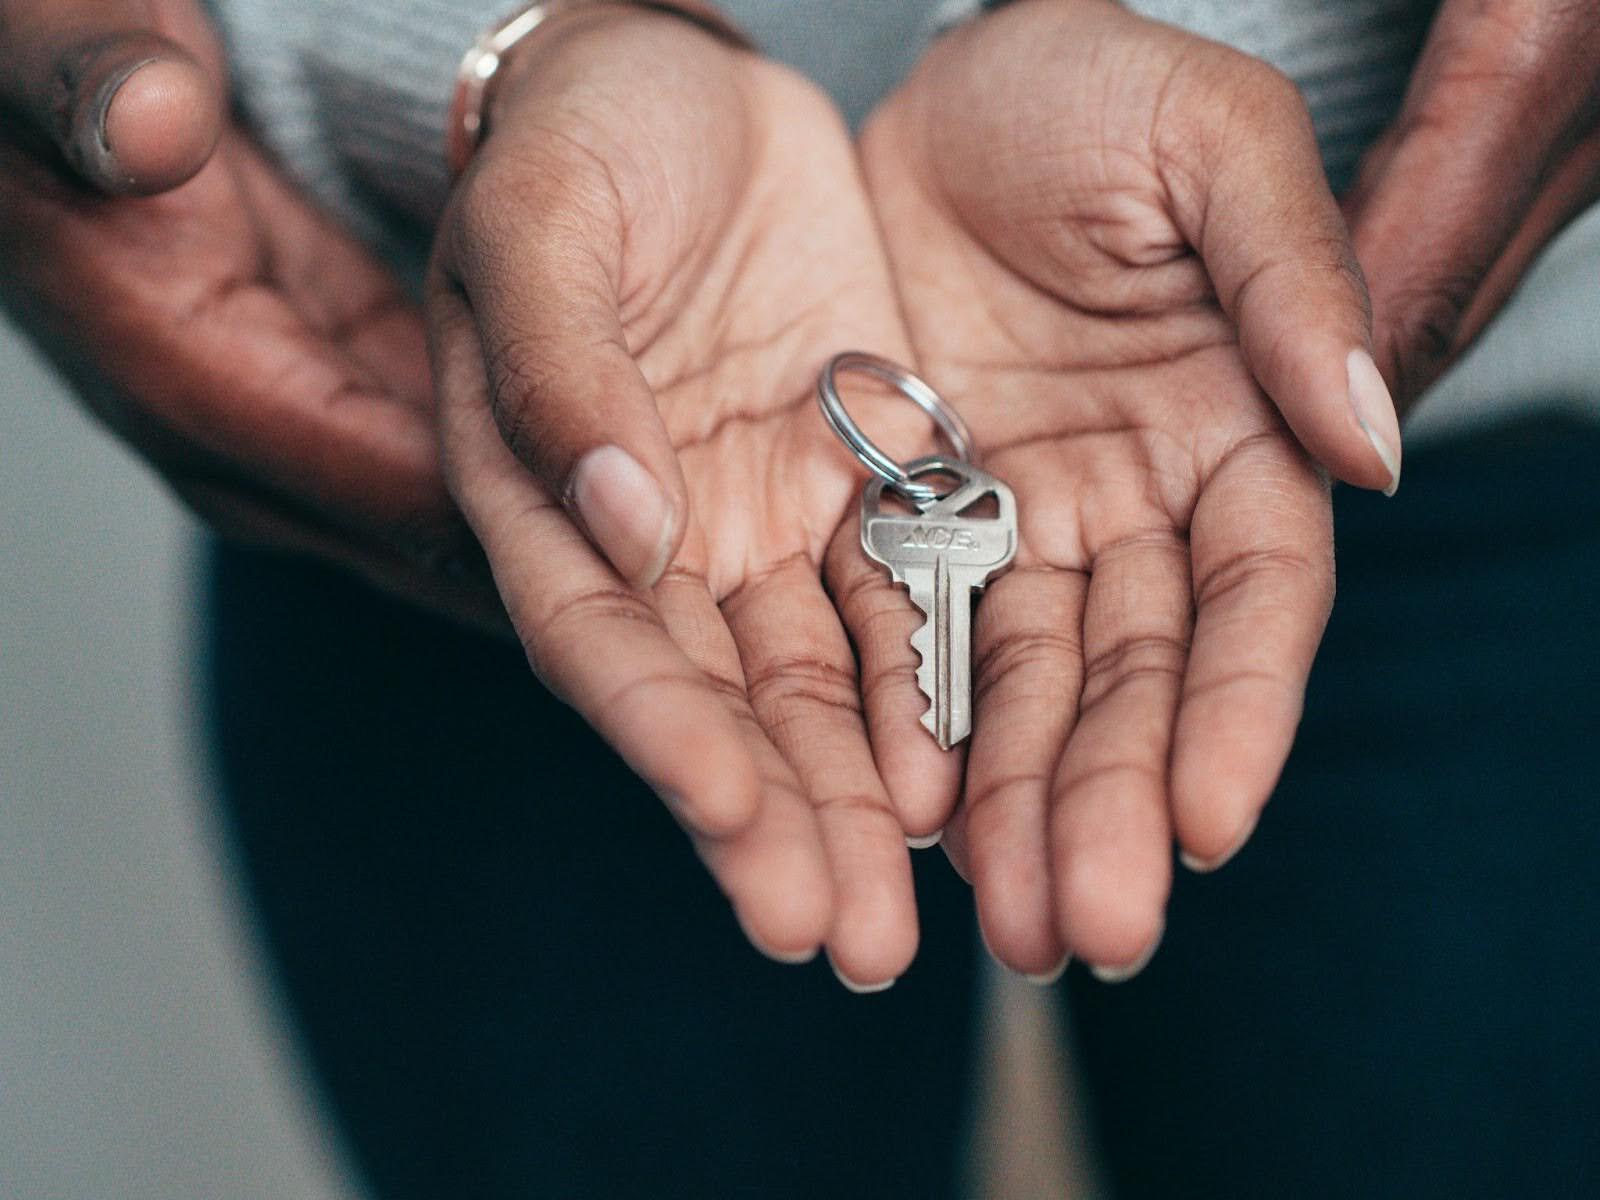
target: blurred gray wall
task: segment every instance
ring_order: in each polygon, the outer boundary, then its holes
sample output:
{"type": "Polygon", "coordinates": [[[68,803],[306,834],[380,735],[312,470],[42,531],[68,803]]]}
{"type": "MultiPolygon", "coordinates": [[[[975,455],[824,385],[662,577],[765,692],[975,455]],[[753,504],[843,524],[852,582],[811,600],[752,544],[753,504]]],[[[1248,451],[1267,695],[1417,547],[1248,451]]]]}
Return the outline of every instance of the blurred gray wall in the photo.
{"type": "Polygon", "coordinates": [[[40,363],[0,324],[0,1197],[9,1200],[353,1200],[355,1191],[317,1119],[215,842],[198,760],[188,649],[196,627],[190,574],[198,531],[145,470],[79,413],[40,363]]]}

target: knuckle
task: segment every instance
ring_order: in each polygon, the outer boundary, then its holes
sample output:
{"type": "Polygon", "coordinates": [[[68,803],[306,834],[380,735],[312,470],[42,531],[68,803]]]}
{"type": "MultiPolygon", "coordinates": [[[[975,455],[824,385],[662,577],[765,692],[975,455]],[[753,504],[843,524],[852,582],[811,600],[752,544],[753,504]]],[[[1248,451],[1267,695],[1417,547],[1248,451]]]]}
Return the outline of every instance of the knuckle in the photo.
{"type": "Polygon", "coordinates": [[[819,797],[815,802],[816,811],[831,818],[842,818],[849,821],[859,831],[877,826],[880,833],[891,837],[899,835],[900,828],[897,820],[889,809],[883,797],[866,792],[848,791],[819,797]]]}
{"type": "Polygon", "coordinates": [[[1305,595],[1308,583],[1322,606],[1332,608],[1334,574],[1330,547],[1327,555],[1316,558],[1294,549],[1252,550],[1229,556],[1196,580],[1195,591],[1197,603],[1204,608],[1242,589],[1263,589],[1283,593],[1281,599],[1286,603],[1294,596],[1305,595]]]}
{"type": "Polygon", "coordinates": [[[1476,293],[1480,273],[1471,268],[1441,273],[1424,285],[1412,285],[1395,291],[1389,298],[1386,337],[1395,364],[1400,393],[1409,397],[1419,394],[1455,353],[1462,320],[1476,293]]]}
{"type": "Polygon", "coordinates": [[[819,710],[835,710],[854,715],[860,712],[861,702],[855,673],[820,659],[790,657],[766,662],[748,674],[747,691],[751,703],[757,712],[770,714],[780,722],[786,719],[814,720],[819,710]]]}
{"type": "Polygon", "coordinates": [[[978,812],[1001,804],[1013,797],[1019,797],[1023,802],[1047,795],[1052,780],[1049,773],[1041,770],[1028,770],[1024,769],[977,782],[976,786],[969,784],[970,793],[966,800],[969,821],[978,812]]]}
{"type": "Polygon", "coordinates": [[[1079,637],[1064,631],[1040,629],[1013,633],[996,639],[977,656],[973,665],[973,693],[975,702],[989,695],[1000,681],[1026,673],[1038,682],[1039,690],[1053,692],[1057,700],[1066,694],[1082,668],[1083,648],[1079,637]]]}
{"type": "Polygon", "coordinates": [[[543,461],[549,442],[535,416],[538,399],[549,391],[549,370],[542,365],[540,356],[518,337],[502,337],[491,342],[484,351],[490,411],[503,440],[512,454],[526,465],[533,466],[543,461]]]}
{"type": "Polygon", "coordinates": [[[553,690],[558,690],[551,681],[563,674],[557,668],[558,661],[580,660],[594,648],[596,637],[615,636],[618,624],[635,623],[657,629],[664,629],[658,613],[642,596],[618,584],[585,589],[565,597],[548,612],[537,616],[519,631],[525,652],[534,671],[553,690]]]}
{"type": "Polygon", "coordinates": [[[1129,635],[1091,657],[1085,662],[1083,707],[1087,709],[1118,687],[1143,679],[1155,679],[1165,684],[1181,680],[1189,651],[1188,639],[1158,633],[1129,635]]]}

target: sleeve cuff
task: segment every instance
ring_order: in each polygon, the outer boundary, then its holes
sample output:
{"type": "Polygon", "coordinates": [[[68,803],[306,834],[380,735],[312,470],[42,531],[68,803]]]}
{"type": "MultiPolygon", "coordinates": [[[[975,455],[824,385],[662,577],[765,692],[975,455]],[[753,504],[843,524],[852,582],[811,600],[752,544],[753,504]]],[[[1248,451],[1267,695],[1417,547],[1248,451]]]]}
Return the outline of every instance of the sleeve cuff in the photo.
{"type": "Polygon", "coordinates": [[[450,184],[444,158],[445,123],[460,60],[479,34],[515,6],[515,0],[295,0],[283,4],[256,0],[213,0],[212,7],[230,47],[231,64],[246,111],[265,142],[333,213],[370,236],[395,213],[432,225],[447,200],[450,184]]]}

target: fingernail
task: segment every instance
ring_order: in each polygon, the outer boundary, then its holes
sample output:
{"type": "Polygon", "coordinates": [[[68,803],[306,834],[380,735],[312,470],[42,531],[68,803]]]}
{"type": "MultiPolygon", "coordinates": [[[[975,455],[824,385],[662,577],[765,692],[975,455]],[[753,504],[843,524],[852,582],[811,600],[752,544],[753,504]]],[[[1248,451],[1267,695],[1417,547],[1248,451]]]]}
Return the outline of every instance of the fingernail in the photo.
{"type": "Polygon", "coordinates": [[[1160,945],[1164,931],[1164,926],[1146,948],[1133,962],[1119,966],[1091,966],[1091,971],[1095,978],[1106,984],[1117,984],[1129,981],[1141,973],[1153,958],[1160,945]]]}
{"type": "Polygon", "coordinates": [[[1181,862],[1187,869],[1198,874],[1207,874],[1219,870],[1230,862],[1243,848],[1254,834],[1259,818],[1258,814],[1250,819],[1240,835],[1231,847],[1213,859],[1202,859],[1187,851],[1181,851],[1179,857],[1181,862]]]}
{"type": "Polygon", "coordinates": [[[944,832],[942,828],[932,834],[920,837],[907,836],[905,840],[908,847],[914,850],[924,850],[932,848],[938,845],[942,839],[944,832]]]}
{"type": "Polygon", "coordinates": [[[668,564],[673,545],[674,515],[670,502],[654,477],[629,454],[616,445],[606,445],[587,452],[574,470],[569,490],[570,501],[587,532],[615,568],[634,588],[647,589],[657,583],[668,564]]]}
{"type": "Polygon", "coordinates": [[[1028,982],[1040,987],[1050,987],[1059,982],[1064,975],[1071,961],[1071,955],[1069,954],[1062,958],[1058,965],[1050,972],[1035,975],[1031,974],[1023,976],[1028,982]]]}
{"type": "Polygon", "coordinates": [[[1370,354],[1361,348],[1350,352],[1347,362],[1349,398],[1357,420],[1389,474],[1390,482],[1383,494],[1393,497],[1399,487],[1401,468],[1401,437],[1398,418],[1391,394],[1370,354]]]}
{"type": "Polygon", "coordinates": [[[95,94],[89,119],[79,122],[73,138],[78,167],[85,175],[114,187],[126,185],[128,180],[114,153],[108,133],[108,122],[113,103],[123,87],[137,72],[159,60],[153,56],[129,64],[120,70],[114,71],[103,80],[95,94]]]}
{"type": "Polygon", "coordinates": [[[837,979],[844,988],[855,995],[870,995],[884,992],[892,988],[897,981],[896,977],[874,984],[864,984],[856,982],[844,974],[832,960],[830,954],[829,963],[837,979]]]}
{"type": "Polygon", "coordinates": [[[812,947],[802,951],[782,952],[765,945],[746,928],[745,933],[754,948],[765,957],[779,964],[789,966],[799,966],[812,962],[817,956],[819,947],[812,947]]]}

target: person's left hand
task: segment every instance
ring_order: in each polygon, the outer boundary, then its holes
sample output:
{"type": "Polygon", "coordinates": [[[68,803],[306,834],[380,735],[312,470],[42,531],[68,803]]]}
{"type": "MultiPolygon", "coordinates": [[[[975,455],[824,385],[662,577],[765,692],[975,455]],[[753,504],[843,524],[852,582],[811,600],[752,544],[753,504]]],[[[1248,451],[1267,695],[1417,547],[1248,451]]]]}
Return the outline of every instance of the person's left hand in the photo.
{"type": "MultiPolygon", "coordinates": [[[[963,800],[945,842],[975,886],[984,934],[996,957],[1023,973],[1050,977],[1069,950],[1112,980],[1134,974],[1152,954],[1162,932],[1174,836],[1197,870],[1221,866],[1248,837],[1284,763],[1300,714],[1305,682],[1332,600],[1334,579],[1328,487],[1300,443],[1344,480],[1380,489],[1396,483],[1399,446],[1393,407],[1373,364],[1365,292],[1297,90],[1263,63],[1096,0],[1024,0],[947,35],[865,130],[862,151],[921,365],[973,425],[988,468],[1016,490],[1021,535],[1016,567],[989,587],[974,627],[975,724],[963,800]]],[[[865,648],[862,666],[866,702],[905,712],[915,655],[905,647],[865,648]]],[[[891,791],[937,787],[937,774],[885,770],[891,791]]]]}
{"type": "Polygon", "coordinates": [[[1357,252],[1370,283],[1380,364],[1404,410],[1460,355],[1496,315],[1549,241],[1600,196],[1600,4],[1552,0],[1448,0],[1440,8],[1399,117],[1363,160],[1356,187],[1344,200],[1357,252]]]}

